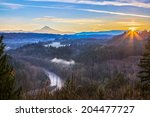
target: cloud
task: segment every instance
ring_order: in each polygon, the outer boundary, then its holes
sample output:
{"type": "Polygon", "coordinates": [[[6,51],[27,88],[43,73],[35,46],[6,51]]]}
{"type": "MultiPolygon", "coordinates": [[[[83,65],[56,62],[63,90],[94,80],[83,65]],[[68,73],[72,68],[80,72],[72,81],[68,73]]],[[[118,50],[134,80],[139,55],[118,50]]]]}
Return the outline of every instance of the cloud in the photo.
{"type": "Polygon", "coordinates": [[[108,11],[100,10],[86,9],[77,9],[80,10],[90,12],[98,13],[102,13],[115,15],[128,16],[137,17],[146,18],[150,18],[150,16],[149,15],[145,15],[133,14],[128,13],[116,12],[108,11]]]}
{"type": "Polygon", "coordinates": [[[40,18],[36,18],[33,20],[40,21],[47,21],[52,22],[65,23],[78,24],[83,24],[92,23],[96,24],[97,23],[101,23],[102,21],[98,19],[78,19],[64,18],[58,18],[49,16],[45,16],[40,18]]]}
{"type": "Polygon", "coordinates": [[[2,2],[4,3],[0,3],[0,5],[13,9],[17,9],[22,8],[25,6],[21,4],[12,3],[2,2]]]}
{"type": "Polygon", "coordinates": [[[133,21],[129,21],[131,22],[127,21],[122,21],[117,23],[120,23],[118,24],[124,25],[129,27],[130,26],[140,26],[144,24],[142,23],[137,22],[133,21]]]}
{"type": "MultiPolygon", "coordinates": [[[[34,19],[36,20],[40,20],[51,21],[56,22],[71,23],[82,23],[80,24],[85,23],[95,23],[93,22],[97,23],[101,21],[102,20],[96,19],[66,19],[62,18],[64,19],[60,18],[57,18],[48,16],[44,16],[44,17],[34,19]]],[[[150,18],[150,16],[148,15],[135,14],[127,13],[117,12],[109,11],[101,10],[87,9],[79,9],[71,8],[71,9],[83,11],[89,12],[100,13],[108,14],[115,15],[126,16],[137,17],[146,18],[150,18]]],[[[50,8],[45,6],[46,7],[41,6],[44,8],[50,8]]]]}
{"type": "Polygon", "coordinates": [[[1,24],[0,22],[0,30],[4,31],[5,30],[18,30],[31,31],[36,29],[40,27],[40,25],[35,23],[36,22],[26,21],[26,20],[22,18],[14,17],[11,15],[10,16],[5,18],[6,17],[1,17],[0,20],[1,24]]]}
{"type": "Polygon", "coordinates": [[[140,0],[141,1],[135,0],[120,0],[112,1],[112,0],[110,1],[106,0],[108,1],[102,0],[28,0],[28,1],[43,2],[57,2],[70,3],[79,4],[83,4],[98,5],[105,5],[120,6],[130,6],[137,7],[150,8],[150,3],[146,1],[146,0],[140,0]],[[147,2],[145,4],[145,1],[147,2]]]}
{"type": "Polygon", "coordinates": [[[59,64],[68,65],[74,65],[75,63],[76,62],[72,60],[68,61],[67,61],[63,59],[59,59],[55,58],[51,60],[51,62],[59,64]]]}
{"type": "MultiPolygon", "coordinates": [[[[133,14],[127,13],[118,12],[108,11],[101,10],[87,9],[80,9],[74,8],[70,7],[72,8],[68,8],[66,9],[78,10],[97,13],[102,13],[116,15],[126,16],[139,17],[146,18],[150,18],[150,16],[148,15],[133,14]]],[[[59,9],[63,9],[67,7],[55,7],[40,5],[42,6],[34,5],[25,5],[21,4],[9,3],[0,3],[0,5],[2,5],[8,7],[12,9],[17,9],[25,7],[41,8],[49,9],[54,8],[59,9]]],[[[41,20],[49,20],[54,21],[54,20],[58,22],[62,22],[66,23],[64,22],[69,23],[67,22],[74,23],[80,23],[78,22],[82,23],[87,22],[85,23],[90,22],[99,22],[99,21],[92,19],[94,20],[89,19],[88,21],[88,19],[84,20],[86,19],[75,20],[67,19],[69,20],[65,19],[66,20],[62,19],[58,19],[47,17],[43,17],[45,18],[41,18],[41,20]]],[[[63,2],[73,2],[77,1],[78,3],[91,2],[93,1],[81,0],[83,1],[79,0],[63,0],[63,2]]],[[[59,0],[42,0],[45,1],[61,1],[59,0]]],[[[40,0],[29,0],[32,1],[42,1],[40,0]]],[[[149,6],[150,8],[150,5],[149,6]]],[[[40,18],[39,19],[40,21],[40,18]]]]}

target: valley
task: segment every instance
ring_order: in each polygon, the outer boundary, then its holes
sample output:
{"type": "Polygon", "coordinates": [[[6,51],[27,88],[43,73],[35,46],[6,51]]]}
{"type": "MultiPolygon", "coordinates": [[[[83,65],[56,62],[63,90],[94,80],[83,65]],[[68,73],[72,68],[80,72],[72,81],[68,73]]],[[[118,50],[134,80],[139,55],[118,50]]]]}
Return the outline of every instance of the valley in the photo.
{"type": "MultiPolygon", "coordinates": [[[[67,81],[72,79],[76,81],[75,82],[76,87],[85,87],[90,86],[92,82],[96,82],[102,87],[106,87],[108,83],[112,79],[119,77],[123,80],[127,81],[130,87],[136,87],[140,79],[137,78],[137,74],[139,70],[138,64],[140,60],[140,56],[141,56],[143,52],[144,44],[147,38],[145,35],[142,40],[137,40],[132,43],[132,47],[128,44],[130,40],[127,40],[130,37],[126,37],[126,41],[124,38],[124,41],[121,40],[125,34],[120,34],[122,35],[115,36],[110,39],[102,40],[104,39],[73,39],[57,38],[56,36],[54,40],[48,39],[41,41],[42,37],[39,42],[34,42],[34,41],[29,44],[24,43],[24,46],[15,46],[18,48],[11,49],[6,51],[10,57],[10,62],[14,68],[18,86],[21,86],[24,92],[39,91],[45,89],[51,91],[55,89],[55,91],[59,90],[63,90],[66,85],[67,81]]],[[[114,97],[114,96],[110,98],[119,99],[122,97],[114,97]]],[[[14,44],[18,44],[12,38],[14,44]]],[[[146,35],[150,34],[148,31],[146,35]]],[[[124,84],[122,88],[124,89],[124,84]]]]}

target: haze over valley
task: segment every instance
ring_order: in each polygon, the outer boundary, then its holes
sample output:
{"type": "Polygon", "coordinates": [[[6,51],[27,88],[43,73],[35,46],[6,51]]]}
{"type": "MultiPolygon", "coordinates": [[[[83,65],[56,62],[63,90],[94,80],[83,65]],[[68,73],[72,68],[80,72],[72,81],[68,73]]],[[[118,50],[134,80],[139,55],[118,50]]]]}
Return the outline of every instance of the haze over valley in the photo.
{"type": "MultiPolygon", "coordinates": [[[[150,58],[150,15],[149,8],[150,4],[149,0],[43,0],[1,0],[0,5],[0,69],[3,74],[10,81],[9,77],[15,79],[12,86],[20,92],[18,95],[19,99],[150,99],[150,81],[149,77],[150,73],[149,68],[150,58]]],[[[6,84],[6,90],[9,84],[1,82],[2,79],[0,74],[0,83],[2,84],[6,84]]],[[[0,89],[0,93],[6,91],[0,89]]]]}
{"type": "MultiPolygon", "coordinates": [[[[50,91],[58,88],[62,88],[66,80],[71,78],[75,74],[75,78],[79,79],[78,85],[82,85],[90,80],[93,82],[98,82],[103,84],[105,82],[110,78],[115,77],[116,74],[122,74],[125,79],[129,79],[129,82],[137,82],[138,80],[136,75],[138,71],[138,63],[141,55],[143,51],[146,40],[148,38],[149,32],[145,31],[136,32],[140,38],[140,39],[135,36],[132,43],[131,41],[131,37],[126,36],[131,31],[126,31],[117,35],[111,35],[111,38],[109,34],[115,31],[104,32],[108,34],[110,38],[103,39],[103,32],[101,37],[101,32],[100,32],[98,40],[95,32],[96,38],[88,38],[86,33],[85,36],[87,38],[83,38],[84,32],[80,38],[79,34],[75,34],[69,35],[49,34],[29,33],[5,33],[3,34],[5,38],[4,43],[6,41],[7,47],[11,47],[6,51],[11,58],[11,62],[14,67],[16,72],[17,84],[22,87],[24,91],[31,92],[27,94],[30,94],[34,91],[39,91],[45,87],[47,87],[50,91]],[[20,37],[20,44],[17,38],[15,39],[14,37],[20,37]],[[75,38],[76,35],[78,35],[78,38],[75,38]],[[10,43],[7,43],[8,39],[10,43]]],[[[92,33],[93,37],[95,35],[92,33]]]]}

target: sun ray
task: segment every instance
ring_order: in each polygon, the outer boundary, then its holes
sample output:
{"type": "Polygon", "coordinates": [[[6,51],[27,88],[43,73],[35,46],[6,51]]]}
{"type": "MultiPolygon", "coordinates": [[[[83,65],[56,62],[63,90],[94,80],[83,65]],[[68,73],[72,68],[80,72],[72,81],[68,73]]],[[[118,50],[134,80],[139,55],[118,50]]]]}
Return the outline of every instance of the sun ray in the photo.
{"type": "Polygon", "coordinates": [[[142,39],[139,34],[136,30],[138,28],[134,27],[130,27],[128,33],[127,31],[123,38],[123,40],[127,40],[128,38],[129,42],[128,40],[129,45],[133,46],[134,41],[138,40],[137,41],[143,40],[142,39]]]}

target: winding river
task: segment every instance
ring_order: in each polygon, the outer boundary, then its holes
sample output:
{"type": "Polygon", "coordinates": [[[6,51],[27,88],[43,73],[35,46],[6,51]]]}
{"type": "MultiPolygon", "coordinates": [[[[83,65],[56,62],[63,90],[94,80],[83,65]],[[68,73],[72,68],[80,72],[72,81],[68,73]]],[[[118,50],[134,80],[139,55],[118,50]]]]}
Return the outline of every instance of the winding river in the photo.
{"type": "Polygon", "coordinates": [[[63,85],[63,82],[61,78],[55,74],[51,72],[49,72],[49,71],[44,69],[44,70],[46,74],[49,78],[51,83],[50,84],[51,87],[56,86],[55,90],[56,89],[61,89],[63,85]]]}

